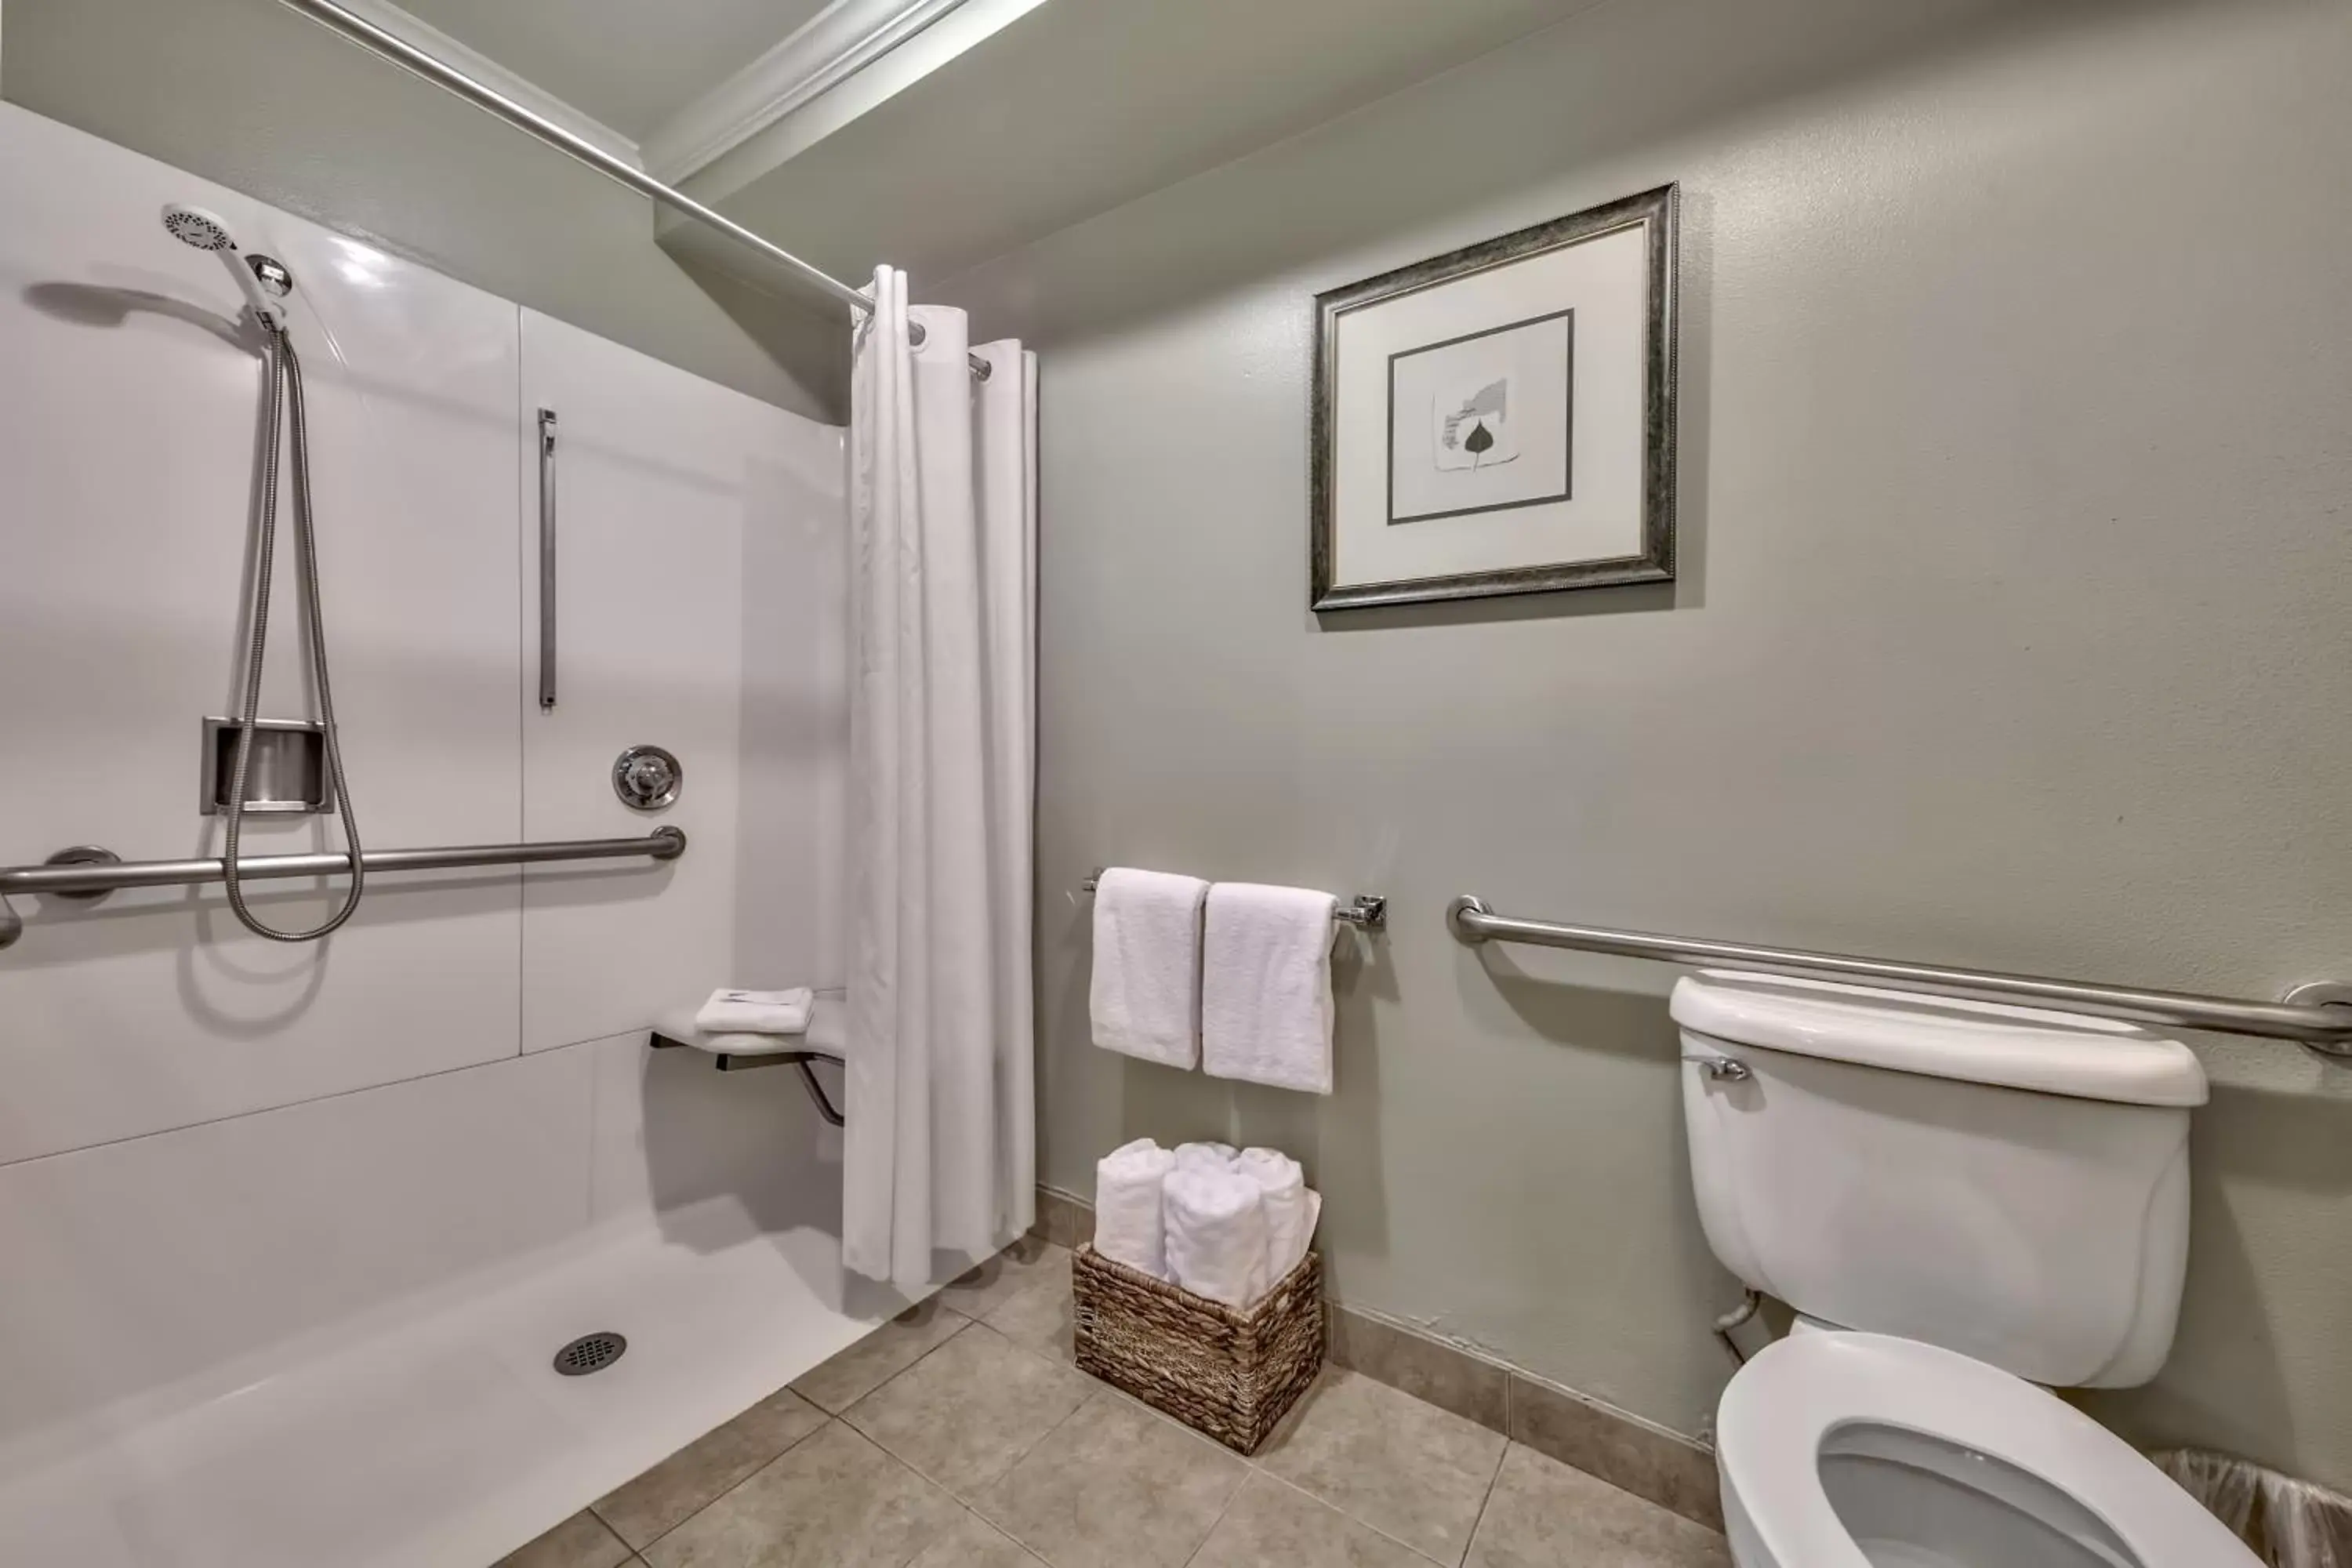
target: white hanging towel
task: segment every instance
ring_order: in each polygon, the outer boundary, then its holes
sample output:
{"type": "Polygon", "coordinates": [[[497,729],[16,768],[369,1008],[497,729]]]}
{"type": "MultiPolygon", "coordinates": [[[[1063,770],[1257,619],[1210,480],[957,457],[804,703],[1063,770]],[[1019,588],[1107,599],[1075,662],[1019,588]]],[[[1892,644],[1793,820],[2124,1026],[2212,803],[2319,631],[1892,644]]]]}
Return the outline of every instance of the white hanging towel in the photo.
{"type": "Polygon", "coordinates": [[[716,990],[694,1016],[698,1029],[716,1034],[735,1033],[795,1035],[807,1031],[814,999],[812,988],[802,987],[775,991],[751,991],[730,989],[716,990]]]}
{"type": "Polygon", "coordinates": [[[1209,884],[1192,877],[1113,867],[1099,876],[1095,897],[1090,1005],[1094,1042],[1100,1047],[1186,1069],[1199,1064],[1201,1016],[1202,910],[1209,884]]]}
{"type": "Polygon", "coordinates": [[[1331,894],[1307,889],[1240,883],[1218,883],[1207,895],[1202,968],[1202,1064],[1208,1074],[1319,1094],[1331,1093],[1333,1009],[1329,957],[1336,900],[1331,894]]]}
{"type": "Polygon", "coordinates": [[[1266,1220],[1269,1288],[1287,1276],[1309,1250],[1315,1220],[1319,1211],[1319,1195],[1306,1187],[1300,1163],[1276,1150],[1252,1147],[1240,1152],[1235,1163],[1235,1172],[1257,1183],[1266,1220]]]}
{"type": "Polygon", "coordinates": [[[1268,1286],[1265,1217],[1257,1183],[1230,1171],[1178,1168],[1163,1183],[1165,1246],[1169,1271],[1181,1289],[1235,1308],[1245,1308],[1264,1295],[1268,1286]]]}
{"type": "Polygon", "coordinates": [[[1176,1165],[1175,1155],[1148,1138],[1125,1144],[1097,1162],[1094,1248],[1098,1254],[1158,1279],[1168,1279],[1163,1237],[1163,1182],[1176,1165]]]}
{"type": "Polygon", "coordinates": [[[1201,1169],[1229,1170],[1234,1166],[1239,1152],[1233,1145],[1213,1142],[1190,1142],[1178,1145],[1172,1153],[1176,1167],[1181,1169],[1201,1169]]]}

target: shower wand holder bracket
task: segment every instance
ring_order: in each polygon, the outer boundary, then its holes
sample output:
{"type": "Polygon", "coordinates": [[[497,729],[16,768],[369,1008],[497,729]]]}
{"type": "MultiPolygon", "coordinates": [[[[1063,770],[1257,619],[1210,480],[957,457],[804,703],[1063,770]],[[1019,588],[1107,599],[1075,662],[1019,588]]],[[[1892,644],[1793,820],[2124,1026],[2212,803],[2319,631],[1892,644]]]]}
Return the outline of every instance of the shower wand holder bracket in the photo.
{"type": "MultiPolygon", "coordinates": [[[[253,738],[245,815],[318,815],[333,811],[335,805],[331,770],[326,764],[324,727],[315,721],[257,720],[253,738]]],[[[202,815],[225,816],[227,809],[243,721],[233,718],[209,717],[204,719],[199,810],[202,815]]]]}

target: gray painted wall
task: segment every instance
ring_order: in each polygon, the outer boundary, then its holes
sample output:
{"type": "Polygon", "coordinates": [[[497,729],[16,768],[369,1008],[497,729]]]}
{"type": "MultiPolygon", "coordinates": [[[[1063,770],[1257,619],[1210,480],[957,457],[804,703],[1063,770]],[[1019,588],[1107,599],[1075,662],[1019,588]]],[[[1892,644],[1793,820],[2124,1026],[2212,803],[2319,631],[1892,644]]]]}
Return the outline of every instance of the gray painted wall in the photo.
{"type": "MultiPolygon", "coordinates": [[[[1455,946],[1441,926],[1448,898],[1473,889],[1507,911],[2255,996],[2352,968],[2352,8],[2295,0],[2095,5],[1648,0],[1618,5],[974,270],[939,291],[1044,347],[1041,837],[1042,1168],[1050,1183],[1085,1193],[1096,1157],[1129,1136],[1224,1134],[1295,1150],[1329,1197],[1323,1238],[1345,1299],[1416,1319],[1685,1432],[1701,1428],[1727,1370],[1707,1324],[1738,1293],[1706,1252],[1691,1207],[1662,969],[1620,961],[1455,946]],[[1685,190],[1681,580],[1671,587],[1325,619],[1304,609],[1312,292],[1672,178],[1685,190]],[[1338,1094],[1328,1101],[1231,1086],[1098,1053],[1087,1044],[1085,871],[1105,861],[1390,894],[1393,930],[1343,960],[1338,1094]]],[[[2352,1069],[2326,1069],[2292,1046],[2204,1041],[2215,1099],[2197,1125],[2193,1272],[2174,1359],[2152,1388],[2094,1402],[2133,1437],[2234,1448],[2342,1486],[2352,1468],[2352,1069]]]]}
{"type": "Polygon", "coordinates": [[[419,260],[448,274],[767,401],[820,419],[839,420],[845,406],[848,326],[839,309],[765,296],[698,262],[680,262],[656,246],[652,204],[270,0],[8,0],[0,14],[0,97],[419,260]]]}

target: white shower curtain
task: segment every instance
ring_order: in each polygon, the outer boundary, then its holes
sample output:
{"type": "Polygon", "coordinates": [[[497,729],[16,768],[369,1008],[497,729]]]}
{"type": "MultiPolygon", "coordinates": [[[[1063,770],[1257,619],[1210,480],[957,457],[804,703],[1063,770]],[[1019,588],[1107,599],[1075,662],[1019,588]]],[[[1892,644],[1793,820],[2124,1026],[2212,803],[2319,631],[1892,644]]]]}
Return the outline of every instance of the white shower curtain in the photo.
{"type": "Polygon", "coordinates": [[[844,1258],[854,1272],[912,1288],[1009,1241],[1034,1219],[1034,1004],[1031,965],[1034,648],[1035,358],[1012,341],[970,347],[963,311],[907,305],[905,275],[883,267],[873,284],[874,313],[857,325],[851,432],[852,602],[849,942],[844,1258]],[[985,381],[970,369],[967,353],[992,367],[985,381]],[[910,346],[909,321],[923,326],[924,344],[910,346]]]}

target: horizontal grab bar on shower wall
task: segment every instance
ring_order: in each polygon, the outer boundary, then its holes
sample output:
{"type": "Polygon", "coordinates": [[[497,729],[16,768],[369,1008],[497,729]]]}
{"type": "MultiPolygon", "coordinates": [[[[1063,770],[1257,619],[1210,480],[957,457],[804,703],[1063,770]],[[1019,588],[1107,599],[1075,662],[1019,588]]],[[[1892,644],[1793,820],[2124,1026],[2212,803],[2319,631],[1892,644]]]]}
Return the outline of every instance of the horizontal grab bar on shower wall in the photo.
{"type": "MultiPolygon", "coordinates": [[[[120,863],[102,850],[66,850],[49,864],[0,868],[0,949],[11,945],[22,935],[22,921],[5,902],[11,894],[41,894],[89,898],[125,889],[206,884],[224,880],[220,858],[120,863]]],[[[364,851],[361,861],[368,874],[553,863],[642,857],[659,861],[675,860],[685,852],[688,842],[683,830],[665,826],[646,837],[364,851]]],[[[329,876],[351,870],[349,854],[330,852],[242,858],[238,870],[242,880],[329,876]]]]}
{"type": "Polygon", "coordinates": [[[1925,994],[2024,1002],[2082,1014],[2185,1028],[2296,1041],[2326,1058],[2352,1058],[2352,985],[2318,981],[2295,987],[2278,1004],[2166,991],[2150,991],[2012,973],[1947,968],[1878,959],[1498,916],[1475,896],[1464,895],[1449,905],[1448,925],[1459,941],[1473,945],[1499,941],[1733,970],[1813,973],[1925,994]]]}

